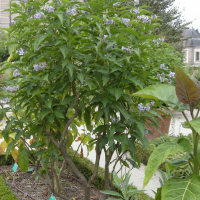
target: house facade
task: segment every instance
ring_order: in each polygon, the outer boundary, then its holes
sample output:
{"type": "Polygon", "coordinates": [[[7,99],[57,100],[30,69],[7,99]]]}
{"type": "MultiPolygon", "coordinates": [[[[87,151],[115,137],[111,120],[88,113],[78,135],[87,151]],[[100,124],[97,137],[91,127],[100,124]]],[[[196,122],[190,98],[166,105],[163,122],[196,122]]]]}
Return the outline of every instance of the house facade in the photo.
{"type": "Polygon", "coordinates": [[[197,31],[193,29],[185,28],[184,31],[183,35],[184,39],[186,39],[184,44],[185,48],[185,64],[191,66],[196,66],[196,67],[200,66],[200,33],[197,31]]]}
{"type": "MultiPolygon", "coordinates": [[[[5,28],[10,26],[11,25],[11,21],[17,16],[16,14],[12,15],[11,16],[9,11],[4,11],[5,9],[9,9],[10,7],[10,0],[0,0],[0,28],[5,28]]],[[[17,3],[17,0],[16,1],[17,3]]]]}

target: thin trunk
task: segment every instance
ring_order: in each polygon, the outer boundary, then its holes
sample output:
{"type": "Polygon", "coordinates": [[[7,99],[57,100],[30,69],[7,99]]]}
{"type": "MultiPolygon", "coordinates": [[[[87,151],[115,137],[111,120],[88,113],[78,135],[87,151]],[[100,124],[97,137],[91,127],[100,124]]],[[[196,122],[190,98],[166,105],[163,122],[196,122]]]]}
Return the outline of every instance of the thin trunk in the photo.
{"type": "Polygon", "coordinates": [[[68,165],[76,176],[80,177],[79,178],[83,184],[84,188],[84,200],[90,200],[90,186],[87,181],[83,174],[78,170],[76,166],[71,159],[68,154],[64,145],[62,143],[59,148],[59,149],[61,153],[61,154],[68,165]]]}

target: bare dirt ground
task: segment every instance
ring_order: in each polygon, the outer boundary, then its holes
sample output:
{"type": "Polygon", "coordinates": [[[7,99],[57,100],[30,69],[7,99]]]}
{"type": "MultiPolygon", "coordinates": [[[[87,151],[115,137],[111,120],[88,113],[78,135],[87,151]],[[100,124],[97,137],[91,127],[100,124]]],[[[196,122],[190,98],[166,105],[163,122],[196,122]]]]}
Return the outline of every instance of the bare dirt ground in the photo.
{"type": "MultiPolygon", "coordinates": [[[[49,200],[52,194],[48,189],[46,185],[39,179],[37,179],[34,173],[32,174],[21,172],[20,168],[18,169],[15,174],[15,179],[12,177],[14,177],[14,173],[12,169],[13,165],[1,165],[0,168],[0,176],[5,180],[7,184],[16,196],[21,200],[49,200]]],[[[62,194],[70,199],[75,200],[79,200],[83,199],[83,186],[80,180],[79,180],[70,172],[68,178],[67,175],[67,168],[62,175],[61,180],[61,186],[62,194]]],[[[96,186],[92,186],[91,189],[91,199],[94,200],[98,200],[101,198],[102,194],[99,190],[94,187],[96,186]]],[[[56,199],[57,200],[61,200],[61,198],[54,195],[56,199]]]]}

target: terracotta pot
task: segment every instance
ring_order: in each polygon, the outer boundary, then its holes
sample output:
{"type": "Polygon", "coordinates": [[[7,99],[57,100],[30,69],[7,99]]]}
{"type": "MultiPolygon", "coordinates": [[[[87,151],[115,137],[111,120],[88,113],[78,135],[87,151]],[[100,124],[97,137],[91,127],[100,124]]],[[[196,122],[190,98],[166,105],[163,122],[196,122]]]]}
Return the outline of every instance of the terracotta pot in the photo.
{"type": "MultiPolygon", "coordinates": [[[[162,111],[166,113],[167,114],[168,114],[168,117],[161,113],[159,114],[162,116],[163,120],[162,120],[159,118],[155,116],[155,117],[159,122],[160,125],[158,129],[159,129],[162,134],[162,135],[153,127],[149,128],[149,129],[153,134],[154,135],[147,134],[146,137],[147,139],[152,140],[155,138],[162,136],[166,134],[168,134],[170,126],[171,119],[171,115],[170,115],[164,110],[162,108],[162,111]]],[[[172,113],[174,112],[174,110],[170,108],[169,108],[172,113]]]]}

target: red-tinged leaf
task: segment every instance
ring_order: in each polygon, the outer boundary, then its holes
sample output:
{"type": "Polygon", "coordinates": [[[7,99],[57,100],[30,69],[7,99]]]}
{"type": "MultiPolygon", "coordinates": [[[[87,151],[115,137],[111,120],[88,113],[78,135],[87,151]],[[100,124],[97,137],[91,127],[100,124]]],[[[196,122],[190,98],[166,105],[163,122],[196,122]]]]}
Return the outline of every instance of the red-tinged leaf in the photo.
{"type": "Polygon", "coordinates": [[[182,104],[196,103],[198,101],[199,97],[199,91],[195,83],[178,67],[175,67],[176,77],[176,94],[180,102],[184,103],[182,104]]]}

